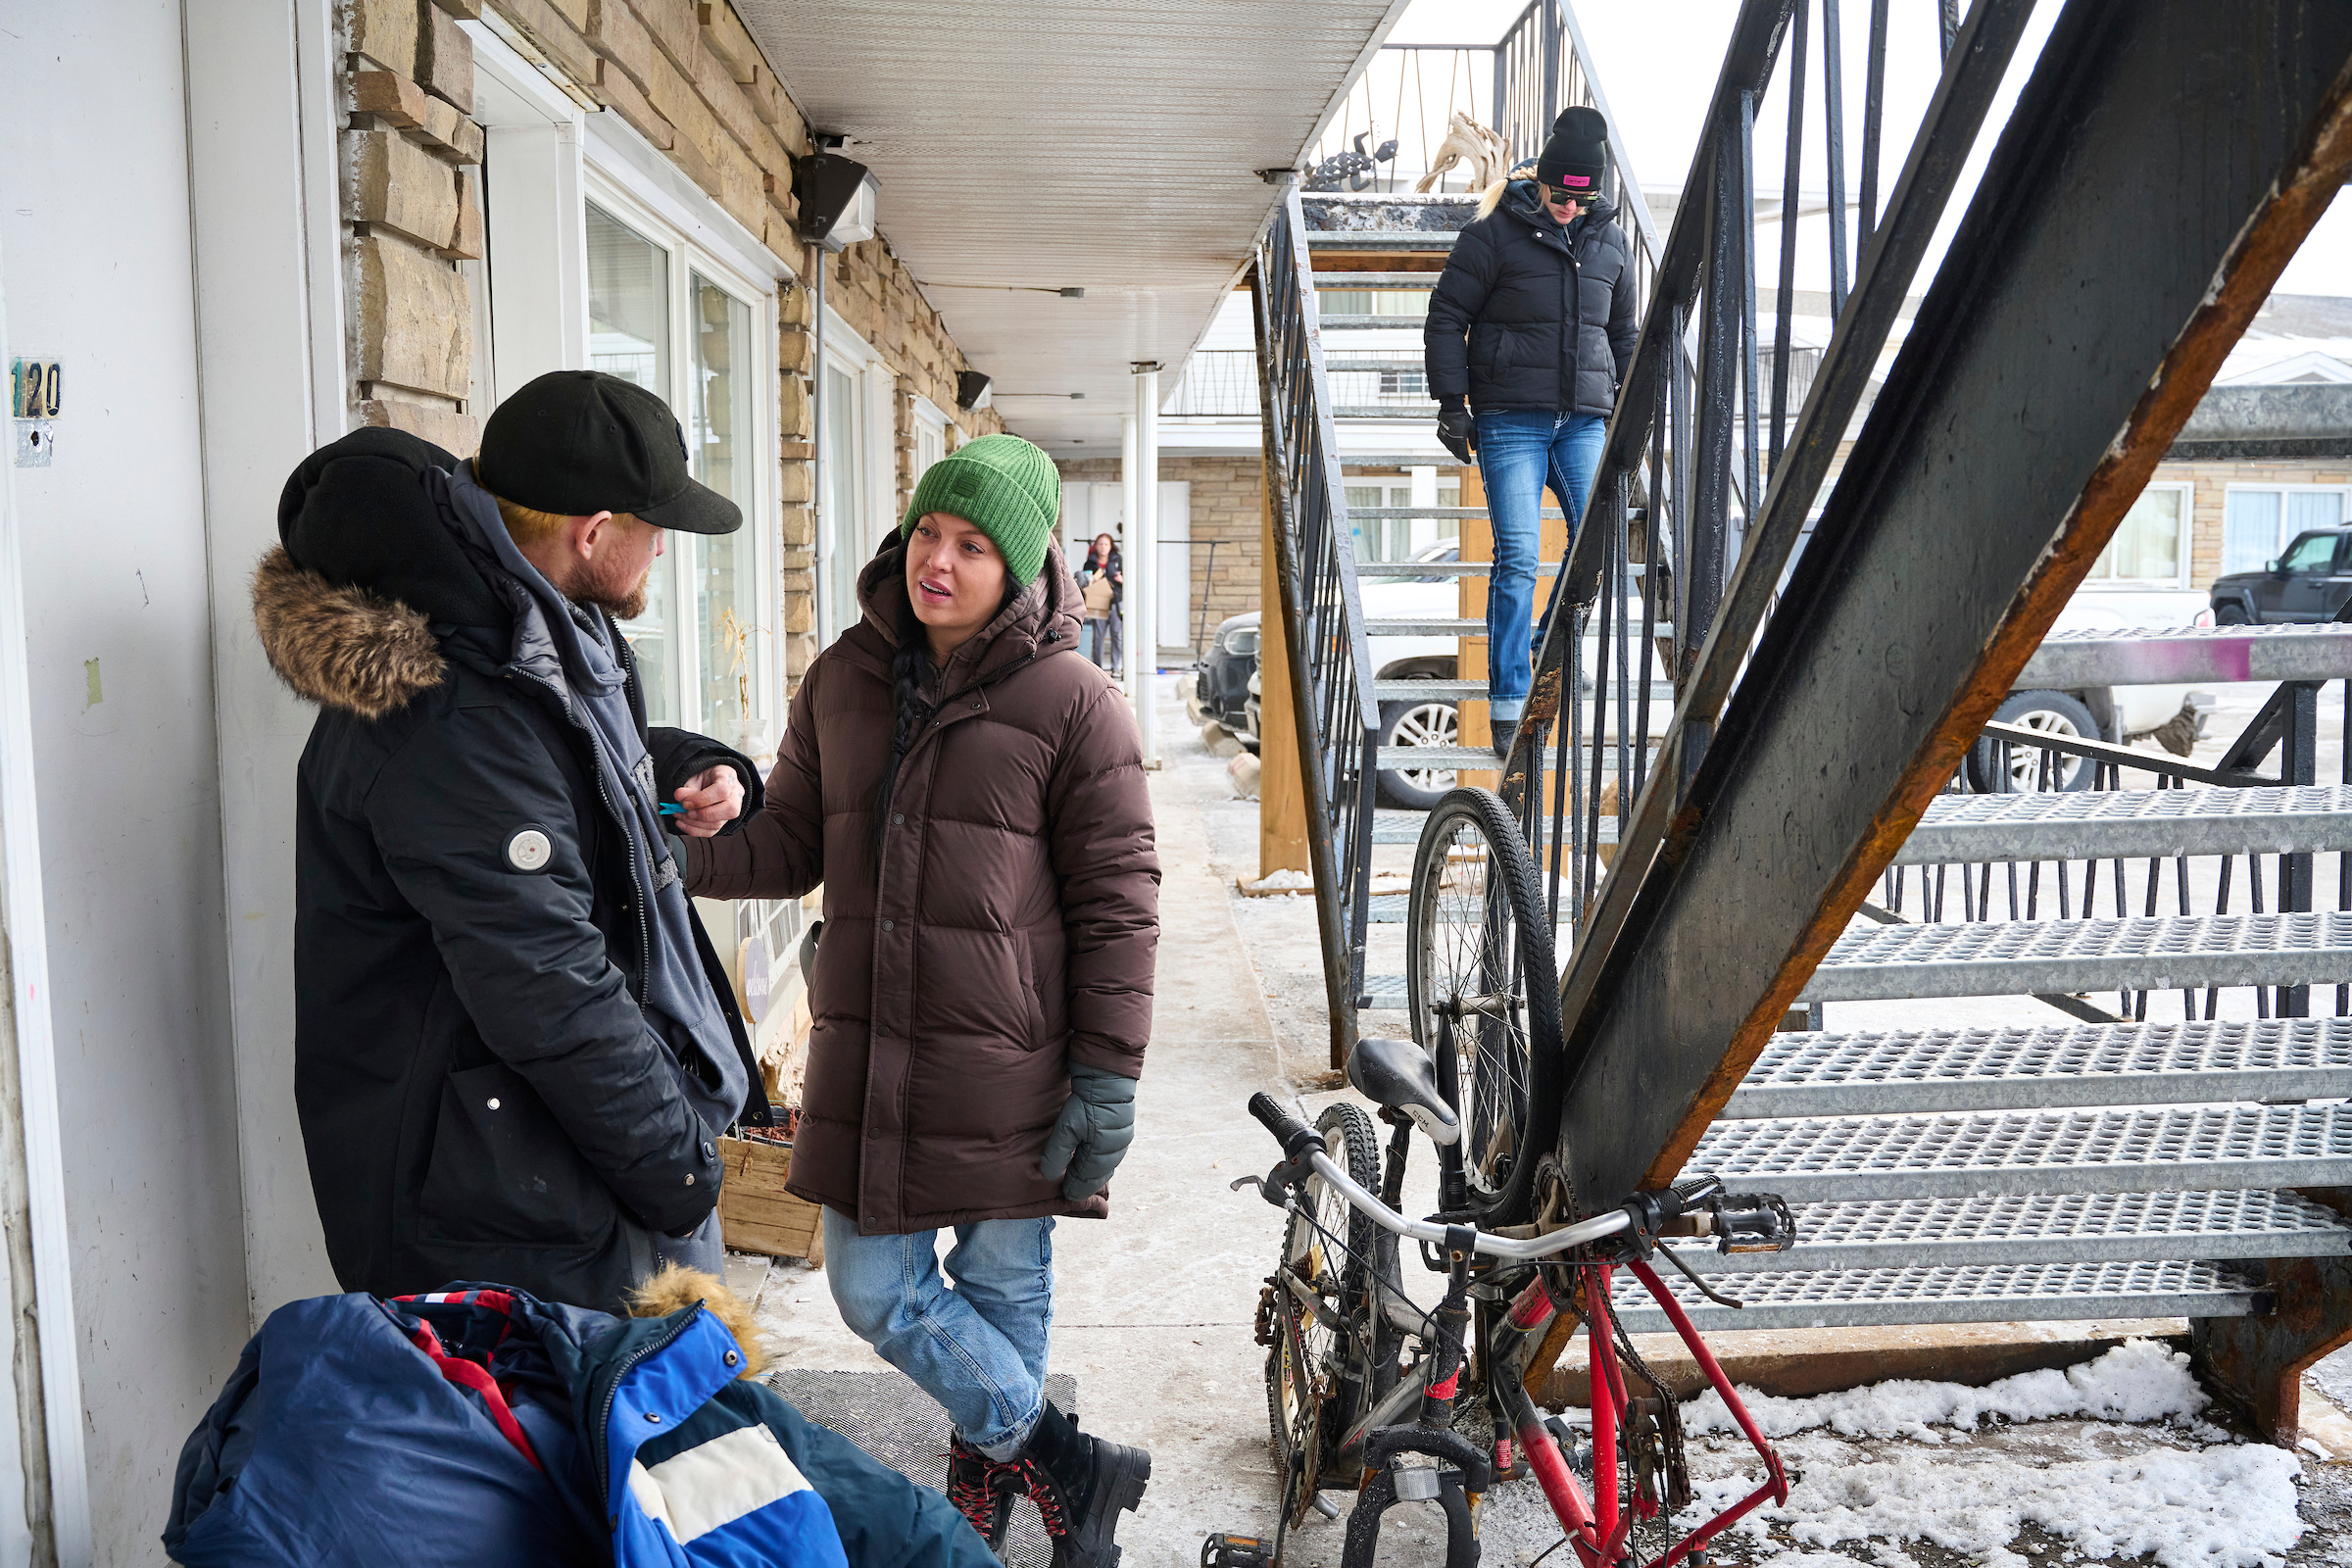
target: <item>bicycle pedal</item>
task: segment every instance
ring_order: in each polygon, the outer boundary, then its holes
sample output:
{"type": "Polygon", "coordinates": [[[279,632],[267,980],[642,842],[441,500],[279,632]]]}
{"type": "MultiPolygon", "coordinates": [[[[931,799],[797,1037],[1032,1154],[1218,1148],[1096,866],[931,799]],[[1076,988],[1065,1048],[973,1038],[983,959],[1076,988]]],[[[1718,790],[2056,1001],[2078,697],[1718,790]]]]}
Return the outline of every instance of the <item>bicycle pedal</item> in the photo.
{"type": "Polygon", "coordinates": [[[1275,1560],[1272,1543],[1255,1538],[1216,1533],[1205,1537],[1200,1558],[1201,1568],[1271,1568],[1275,1560]]]}

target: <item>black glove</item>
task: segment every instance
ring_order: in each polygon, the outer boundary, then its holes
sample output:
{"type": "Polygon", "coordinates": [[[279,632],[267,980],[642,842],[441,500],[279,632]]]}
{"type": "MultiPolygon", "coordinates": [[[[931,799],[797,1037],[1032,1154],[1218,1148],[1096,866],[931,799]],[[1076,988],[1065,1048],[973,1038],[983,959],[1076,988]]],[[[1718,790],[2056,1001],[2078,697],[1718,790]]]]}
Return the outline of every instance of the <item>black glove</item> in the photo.
{"type": "Polygon", "coordinates": [[[1463,465],[1473,464],[1476,447],[1474,417],[1466,408],[1447,408],[1441,411],[1438,420],[1438,436],[1442,444],[1463,465]]]}

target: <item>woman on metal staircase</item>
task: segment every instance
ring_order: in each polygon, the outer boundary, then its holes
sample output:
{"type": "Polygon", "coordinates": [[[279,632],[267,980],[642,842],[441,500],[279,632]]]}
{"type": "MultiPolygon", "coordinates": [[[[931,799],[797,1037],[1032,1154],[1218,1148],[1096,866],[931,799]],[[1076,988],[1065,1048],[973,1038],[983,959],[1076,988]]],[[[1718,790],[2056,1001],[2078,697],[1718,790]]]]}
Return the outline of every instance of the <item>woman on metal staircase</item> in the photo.
{"type": "Polygon", "coordinates": [[[1054,536],[1061,489],[1052,459],[1017,436],[984,435],[926,468],[899,530],[858,580],[864,617],[816,657],[793,700],[764,808],[716,854],[687,856],[688,891],[712,898],[798,898],[822,884],[826,918],[808,980],[812,1028],[789,1190],[821,1205],[827,1280],[846,1323],[953,1417],[949,1497],[995,1546],[1013,1494],[1029,1494],[1054,1541],[1054,1568],[1109,1568],[1119,1510],[1137,1507],[1152,1468],[1149,1453],[1087,1434],[1043,1396],[1053,1297],[1052,1237],[1055,1216],[1107,1217],[1107,1181],[1132,1141],[1135,1092],[1151,1025],[1159,872],[1138,733],[1119,686],[1078,654],[1079,592],[1054,536]],[[943,1228],[956,1235],[943,1282],[934,1248],[943,1228]]]}
{"type": "Polygon", "coordinates": [[[1580,106],[1561,113],[1536,164],[1519,168],[1485,191],[1475,219],[1461,230],[1432,298],[1424,331],[1427,385],[1440,402],[1439,438],[1460,462],[1480,464],[1493,529],[1494,554],[1488,600],[1491,718],[1496,755],[1506,755],[1529,689],[1539,627],[1531,623],[1544,490],[1548,486],[1564,502],[1572,540],[1586,504],[1615,398],[1638,338],[1630,245],[1600,188],[1607,159],[1607,123],[1599,111],[1580,106]]]}

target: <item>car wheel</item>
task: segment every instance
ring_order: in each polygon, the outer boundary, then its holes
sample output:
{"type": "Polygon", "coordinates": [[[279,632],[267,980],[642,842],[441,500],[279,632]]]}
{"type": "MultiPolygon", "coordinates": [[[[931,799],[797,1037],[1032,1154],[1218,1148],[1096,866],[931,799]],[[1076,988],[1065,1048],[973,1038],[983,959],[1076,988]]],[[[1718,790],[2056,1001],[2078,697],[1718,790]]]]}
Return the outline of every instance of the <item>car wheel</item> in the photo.
{"type": "MultiPolygon", "coordinates": [[[[1453,702],[1432,698],[1383,703],[1380,710],[1381,729],[1379,744],[1384,747],[1454,747],[1460,745],[1458,711],[1453,702]]],[[[1394,806],[1411,809],[1430,810],[1455,784],[1455,773],[1449,768],[1385,769],[1378,774],[1383,796],[1394,806]]]]}
{"type": "Polygon", "coordinates": [[[2215,624],[2220,625],[2242,625],[2251,623],[2246,610],[2242,604],[2232,601],[2216,606],[2214,610],[2215,624]]]}
{"type": "MultiPolygon", "coordinates": [[[[2017,744],[2009,749],[2006,780],[2001,777],[2000,747],[1994,740],[1981,739],[1970,751],[1966,766],[1970,788],[1978,793],[2034,793],[2048,790],[2074,792],[2092,788],[2098,766],[2089,759],[2043,753],[2036,748],[2017,744]],[[2042,764],[2045,754],[2053,757],[2053,766],[2046,776],[2042,764]]],[[[1996,710],[1992,721],[2069,740],[2100,741],[2100,728],[2087,707],[2070,694],[2047,690],[2013,693],[1996,710]]]]}

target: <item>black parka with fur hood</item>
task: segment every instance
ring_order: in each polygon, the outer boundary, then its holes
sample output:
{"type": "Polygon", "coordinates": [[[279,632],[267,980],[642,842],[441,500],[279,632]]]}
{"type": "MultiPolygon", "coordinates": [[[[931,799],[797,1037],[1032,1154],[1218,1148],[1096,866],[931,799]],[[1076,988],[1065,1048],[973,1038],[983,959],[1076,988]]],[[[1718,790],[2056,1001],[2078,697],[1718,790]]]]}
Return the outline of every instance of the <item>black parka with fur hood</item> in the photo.
{"type": "MultiPolygon", "coordinates": [[[[589,742],[559,691],[535,676],[521,586],[462,549],[442,512],[453,455],[400,432],[368,428],[318,450],[289,479],[280,507],[280,538],[254,574],[255,624],[273,669],[320,710],[301,762],[296,809],[296,1101],[329,1257],[342,1288],[386,1296],[436,1289],[451,1279],[498,1280],[545,1299],[610,1311],[658,1265],[653,1239],[696,1227],[715,1204],[721,1175],[713,1138],[680,1082],[704,1058],[691,1041],[668,1041],[640,1008],[646,938],[621,821],[604,801],[589,742]]],[[[746,782],[745,815],[758,809],[762,788],[749,760],[697,734],[648,730],[661,799],[714,762],[733,762],[746,782]]],[[[694,939],[753,1085],[760,1083],[730,988],[698,921],[694,939]]],[[[642,728],[643,702],[632,667],[627,694],[642,728]]]]}

